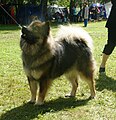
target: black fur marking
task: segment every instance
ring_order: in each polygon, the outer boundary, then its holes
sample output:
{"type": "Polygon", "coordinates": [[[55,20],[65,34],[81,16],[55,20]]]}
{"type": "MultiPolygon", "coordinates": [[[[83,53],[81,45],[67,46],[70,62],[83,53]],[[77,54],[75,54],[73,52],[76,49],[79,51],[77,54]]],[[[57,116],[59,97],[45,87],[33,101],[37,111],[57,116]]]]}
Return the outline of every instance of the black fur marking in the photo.
{"type": "Polygon", "coordinates": [[[63,42],[57,43],[60,44],[62,47],[56,49],[56,52],[53,64],[52,71],[49,73],[53,73],[51,75],[52,78],[55,78],[62,75],[63,74],[68,71],[68,69],[72,67],[74,64],[77,65],[77,69],[82,72],[83,70],[84,72],[86,68],[87,70],[88,65],[90,62],[91,53],[90,49],[83,41],[75,40],[75,45],[73,42],[72,44],[67,42],[64,38],[63,42]]]}

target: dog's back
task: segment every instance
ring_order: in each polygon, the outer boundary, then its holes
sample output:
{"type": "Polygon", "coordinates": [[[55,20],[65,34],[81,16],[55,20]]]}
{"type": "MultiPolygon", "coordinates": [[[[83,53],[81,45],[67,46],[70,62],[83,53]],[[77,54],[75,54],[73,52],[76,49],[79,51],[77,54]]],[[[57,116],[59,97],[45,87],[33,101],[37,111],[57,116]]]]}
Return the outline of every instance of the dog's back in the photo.
{"type": "Polygon", "coordinates": [[[63,26],[61,25],[56,37],[56,41],[61,41],[62,39],[66,39],[67,42],[71,43],[72,41],[72,44],[75,39],[78,39],[78,41],[83,41],[92,51],[93,47],[93,41],[91,37],[88,33],[89,32],[87,32],[80,27],[75,27],[70,25],[68,26],[63,26]]]}
{"type": "Polygon", "coordinates": [[[80,28],[70,27],[68,27],[62,26],[55,40],[56,45],[55,52],[54,56],[55,56],[53,64],[52,73],[51,71],[52,75],[50,76],[55,77],[57,77],[63,74],[68,72],[72,69],[76,69],[77,71],[81,72],[87,76],[89,76],[89,73],[86,72],[90,70],[86,70],[91,68],[91,70],[92,71],[94,71],[95,67],[94,60],[92,56],[92,40],[88,33],[80,28]]]}

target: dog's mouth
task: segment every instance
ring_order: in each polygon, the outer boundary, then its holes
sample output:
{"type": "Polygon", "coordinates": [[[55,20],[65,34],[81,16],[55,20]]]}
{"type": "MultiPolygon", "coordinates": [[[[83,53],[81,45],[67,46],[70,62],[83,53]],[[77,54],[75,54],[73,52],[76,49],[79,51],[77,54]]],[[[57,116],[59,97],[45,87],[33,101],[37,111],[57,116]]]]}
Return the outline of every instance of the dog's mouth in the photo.
{"type": "Polygon", "coordinates": [[[38,39],[31,33],[33,32],[31,32],[25,27],[22,28],[22,33],[21,38],[25,39],[27,43],[32,44],[36,43],[36,39],[38,39]]]}

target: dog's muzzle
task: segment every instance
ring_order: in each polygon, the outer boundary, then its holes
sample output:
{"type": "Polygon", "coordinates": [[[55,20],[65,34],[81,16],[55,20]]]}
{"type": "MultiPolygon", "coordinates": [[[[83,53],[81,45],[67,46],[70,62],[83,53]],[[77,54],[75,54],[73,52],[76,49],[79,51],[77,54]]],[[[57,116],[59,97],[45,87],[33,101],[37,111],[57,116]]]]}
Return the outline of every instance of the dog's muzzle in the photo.
{"type": "Polygon", "coordinates": [[[34,44],[36,42],[36,38],[32,33],[32,32],[28,30],[24,25],[22,28],[22,33],[21,38],[25,39],[27,42],[27,43],[32,44],[34,44]]]}

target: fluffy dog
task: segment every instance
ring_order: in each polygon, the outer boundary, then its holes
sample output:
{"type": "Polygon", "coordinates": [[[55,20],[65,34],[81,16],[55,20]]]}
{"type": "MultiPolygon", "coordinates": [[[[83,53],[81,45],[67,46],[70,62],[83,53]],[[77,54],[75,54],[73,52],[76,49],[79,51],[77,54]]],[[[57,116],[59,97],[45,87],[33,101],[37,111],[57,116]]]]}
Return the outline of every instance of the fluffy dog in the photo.
{"type": "Polygon", "coordinates": [[[62,26],[59,31],[56,38],[54,40],[50,32],[50,29],[49,22],[46,22],[34,21],[27,27],[23,27],[22,29],[22,33],[20,42],[20,46],[22,51],[22,55],[23,67],[25,72],[28,79],[29,84],[31,93],[31,98],[30,102],[38,105],[42,105],[44,103],[44,99],[47,91],[52,82],[55,78],[59,77],[64,74],[72,84],[72,89],[70,95],[69,94],[70,97],[75,96],[78,85],[78,78],[80,77],[85,80],[88,84],[90,89],[91,94],[90,97],[93,98],[95,97],[95,89],[94,76],[95,64],[92,53],[92,40],[88,33],[80,28],[77,28],[69,26],[62,26]],[[39,93],[37,93],[37,91],[39,87],[39,93]],[[38,94],[37,99],[36,96],[37,94],[38,94]]]}

